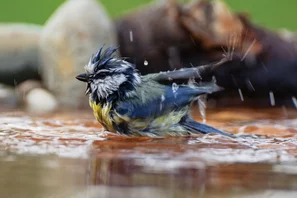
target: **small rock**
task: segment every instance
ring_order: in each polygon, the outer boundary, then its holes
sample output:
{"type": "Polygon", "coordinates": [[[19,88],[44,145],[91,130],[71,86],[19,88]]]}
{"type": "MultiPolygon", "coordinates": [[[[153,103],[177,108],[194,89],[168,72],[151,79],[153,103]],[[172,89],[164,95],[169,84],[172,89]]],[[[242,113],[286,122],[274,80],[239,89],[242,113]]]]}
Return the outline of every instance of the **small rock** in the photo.
{"type": "Polygon", "coordinates": [[[40,34],[42,29],[41,26],[31,24],[11,23],[0,24],[0,82],[9,85],[15,85],[19,83],[28,79],[40,79],[40,74],[39,76],[38,69],[40,64],[39,59],[39,44],[40,34]]]}
{"type": "Polygon", "coordinates": [[[30,91],[27,94],[24,99],[25,103],[25,107],[28,112],[36,114],[43,114],[50,113],[56,110],[58,105],[57,101],[53,95],[48,91],[44,89],[40,88],[35,88],[30,91]]]}
{"type": "Polygon", "coordinates": [[[33,89],[38,88],[42,88],[41,82],[33,80],[28,80],[20,84],[16,87],[16,91],[18,94],[25,95],[30,91],[33,89]]]}
{"type": "Polygon", "coordinates": [[[62,4],[47,22],[43,31],[40,44],[42,63],[43,69],[42,74],[45,85],[50,91],[54,93],[60,103],[67,106],[77,107],[86,106],[88,105],[88,100],[84,93],[86,87],[75,79],[75,76],[84,71],[84,66],[88,63],[90,56],[94,53],[104,44],[108,45],[117,43],[113,23],[107,15],[103,6],[94,0],[69,0],[62,4]]]}
{"type": "Polygon", "coordinates": [[[41,83],[37,81],[28,80],[19,85],[16,89],[16,91],[18,95],[19,101],[20,101],[27,112],[37,114],[45,114],[50,113],[56,110],[58,106],[58,103],[54,95],[42,87],[41,83]]]}

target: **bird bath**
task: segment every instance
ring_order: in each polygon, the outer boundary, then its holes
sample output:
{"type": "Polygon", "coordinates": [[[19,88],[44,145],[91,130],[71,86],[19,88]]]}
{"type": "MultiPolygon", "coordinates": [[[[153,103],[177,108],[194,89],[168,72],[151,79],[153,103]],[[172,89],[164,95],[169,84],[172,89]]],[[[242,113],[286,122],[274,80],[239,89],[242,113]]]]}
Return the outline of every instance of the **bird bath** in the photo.
{"type": "MultiPolygon", "coordinates": [[[[94,118],[90,110],[73,112],[63,111],[53,114],[44,116],[30,115],[21,111],[1,109],[0,118],[0,197],[73,197],[77,198],[86,197],[215,197],[296,197],[297,189],[297,110],[277,108],[271,109],[242,109],[224,109],[208,110],[206,115],[207,123],[217,128],[236,134],[259,134],[261,138],[243,137],[235,139],[218,135],[198,135],[186,137],[170,137],[160,138],[138,137],[125,137],[104,131],[94,118]]],[[[194,109],[194,117],[201,121],[198,110],[194,109]]]]}

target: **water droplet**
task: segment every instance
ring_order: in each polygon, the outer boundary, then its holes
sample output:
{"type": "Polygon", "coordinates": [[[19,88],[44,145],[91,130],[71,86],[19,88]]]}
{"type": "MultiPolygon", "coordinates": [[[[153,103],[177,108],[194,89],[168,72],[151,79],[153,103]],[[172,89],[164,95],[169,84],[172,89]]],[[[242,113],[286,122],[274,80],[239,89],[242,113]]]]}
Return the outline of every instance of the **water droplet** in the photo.
{"type": "Polygon", "coordinates": [[[146,59],[144,62],[145,67],[146,66],[148,65],[148,61],[146,59]]]}
{"type": "Polygon", "coordinates": [[[214,76],[212,76],[212,81],[213,83],[217,83],[216,77],[214,76]]]}
{"type": "Polygon", "coordinates": [[[245,59],[249,52],[252,48],[256,42],[256,40],[255,38],[248,48],[245,53],[241,60],[242,61],[245,59]]]}
{"type": "Polygon", "coordinates": [[[162,111],[163,107],[163,103],[165,100],[165,96],[163,94],[161,97],[160,107],[160,111],[162,111]]]}
{"type": "Polygon", "coordinates": [[[130,38],[130,42],[133,42],[133,32],[130,30],[129,34],[130,38]]]}
{"type": "Polygon", "coordinates": [[[275,106],[275,101],[274,94],[271,90],[269,93],[270,101],[271,106],[275,106]]]}
{"type": "Polygon", "coordinates": [[[246,82],[249,87],[252,91],[255,91],[255,89],[253,85],[249,79],[248,78],[246,82]]]}
{"type": "Polygon", "coordinates": [[[263,63],[261,63],[263,68],[267,73],[268,71],[268,70],[265,64],[263,63]]]}
{"type": "Polygon", "coordinates": [[[244,101],[244,99],[241,89],[238,89],[238,90],[240,97],[241,101],[244,101]]]}
{"type": "Polygon", "coordinates": [[[188,81],[188,85],[193,88],[196,88],[196,84],[197,84],[195,80],[195,78],[189,78],[188,81]]]}
{"type": "Polygon", "coordinates": [[[198,102],[200,114],[204,124],[205,122],[206,124],[206,105],[207,97],[206,95],[202,95],[198,97],[198,102]]]}
{"type": "Polygon", "coordinates": [[[175,83],[172,84],[172,89],[173,93],[176,93],[177,89],[178,91],[179,86],[175,83]]]}

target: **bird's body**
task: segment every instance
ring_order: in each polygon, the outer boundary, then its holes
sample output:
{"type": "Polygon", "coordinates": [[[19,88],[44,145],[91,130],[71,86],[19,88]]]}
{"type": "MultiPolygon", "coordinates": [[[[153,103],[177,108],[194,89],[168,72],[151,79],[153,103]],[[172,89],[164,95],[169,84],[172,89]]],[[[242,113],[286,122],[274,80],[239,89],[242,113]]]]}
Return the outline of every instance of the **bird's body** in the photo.
{"type": "Polygon", "coordinates": [[[196,90],[185,86],[179,87],[176,91],[174,88],[160,84],[151,80],[147,76],[141,77],[142,83],[138,86],[137,86],[133,92],[129,94],[128,99],[117,101],[113,104],[112,103],[96,104],[90,96],[90,105],[94,112],[96,119],[109,131],[115,132],[117,131],[124,134],[131,135],[147,135],[151,136],[158,135],[182,135],[189,134],[189,131],[179,125],[180,120],[188,114],[190,102],[198,95],[195,94],[196,90]],[[185,92],[193,92],[188,94],[193,95],[184,101],[181,101],[184,105],[175,104],[176,98],[181,96],[179,94],[185,94],[185,92]],[[145,88],[149,86],[149,89],[145,88]]]}
{"type": "Polygon", "coordinates": [[[225,135],[230,135],[207,125],[201,124],[191,119],[190,114],[190,104],[200,95],[214,92],[220,89],[215,83],[210,83],[202,86],[192,85],[162,84],[158,81],[158,75],[152,74],[140,76],[133,65],[123,60],[114,58],[112,55],[115,49],[109,48],[102,53],[101,49],[91,60],[86,68],[86,74],[79,75],[77,78],[88,83],[87,93],[89,94],[89,99],[90,105],[98,122],[102,124],[106,130],[113,132],[117,132],[121,134],[137,136],[167,136],[188,135],[194,133],[217,133],[225,135]]]}

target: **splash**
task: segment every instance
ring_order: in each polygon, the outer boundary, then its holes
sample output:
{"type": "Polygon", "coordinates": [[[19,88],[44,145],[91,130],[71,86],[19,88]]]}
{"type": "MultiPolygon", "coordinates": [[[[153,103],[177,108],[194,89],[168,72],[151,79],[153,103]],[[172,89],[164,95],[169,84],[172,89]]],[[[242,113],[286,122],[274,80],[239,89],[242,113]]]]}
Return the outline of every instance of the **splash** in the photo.
{"type": "Polygon", "coordinates": [[[200,95],[198,98],[198,102],[200,115],[203,121],[203,123],[206,123],[206,108],[207,104],[206,106],[207,102],[206,103],[207,99],[207,96],[205,95],[200,95]]]}
{"type": "Polygon", "coordinates": [[[165,96],[163,94],[161,97],[160,108],[160,112],[163,108],[163,103],[165,100],[165,96]]]}
{"type": "Polygon", "coordinates": [[[133,31],[131,29],[129,32],[130,42],[133,42],[134,37],[133,36],[133,31]]]}
{"type": "Polygon", "coordinates": [[[241,89],[238,89],[238,90],[240,97],[241,101],[244,101],[244,99],[241,89]]]}
{"type": "Polygon", "coordinates": [[[270,102],[271,106],[275,106],[275,101],[274,94],[271,90],[269,93],[270,102]]]}
{"type": "Polygon", "coordinates": [[[148,66],[148,61],[146,59],[144,62],[144,66],[148,66]]]}
{"type": "Polygon", "coordinates": [[[296,97],[292,97],[292,101],[296,109],[297,109],[297,101],[296,97]]]}
{"type": "Polygon", "coordinates": [[[255,38],[248,48],[243,56],[241,60],[242,62],[244,60],[250,51],[252,47],[253,47],[256,42],[256,40],[255,38]]]}
{"type": "Polygon", "coordinates": [[[173,93],[176,93],[179,88],[179,87],[176,83],[172,83],[172,89],[173,93]]]}

